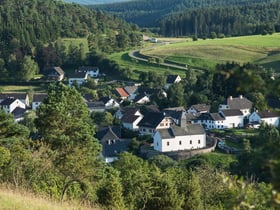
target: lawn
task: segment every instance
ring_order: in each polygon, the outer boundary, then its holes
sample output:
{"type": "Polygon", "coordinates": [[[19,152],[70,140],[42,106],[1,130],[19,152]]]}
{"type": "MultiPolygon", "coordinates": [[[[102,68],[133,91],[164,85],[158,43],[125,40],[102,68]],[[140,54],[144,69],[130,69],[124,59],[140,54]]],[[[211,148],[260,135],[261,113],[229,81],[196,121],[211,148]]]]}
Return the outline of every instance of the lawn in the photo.
{"type": "Polygon", "coordinates": [[[85,53],[88,53],[89,51],[88,43],[87,38],[64,38],[61,40],[66,46],[67,48],[67,50],[71,43],[72,44],[75,46],[80,46],[78,45],[83,44],[85,49],[85,53]]]}
{"type": "Polygon", "coordinates": [[[240,63],[252,62],[260,64],[268,68],[273,68],[280,73],[280,33],[275,33],[277,34],[263,36],[261,35],[251,36],[235,37],[220,39],[210,39],[194,41],[187,40],[170,44],[158,46],[142,52],[146,55],[160,57],[164,59],[202,68],[213,68],[218,63],[223,63],[229,61],[234,61],[240,63]]]}
{"type": "Polygon", "coordinates": [[[46,87],[38,86],[28,86],[12,85],[4,85],[0,86],[0,92],[26,92],[30,91],[39,92],[46,92],[47,88],[46,87]]]}

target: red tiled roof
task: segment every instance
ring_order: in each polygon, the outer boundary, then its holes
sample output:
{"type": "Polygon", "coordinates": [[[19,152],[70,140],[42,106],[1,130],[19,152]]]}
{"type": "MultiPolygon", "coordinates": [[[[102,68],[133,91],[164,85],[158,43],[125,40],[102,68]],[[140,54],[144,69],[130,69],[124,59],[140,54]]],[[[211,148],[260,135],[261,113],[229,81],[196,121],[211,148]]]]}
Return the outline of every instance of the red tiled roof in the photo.
{"type": "Polygon", "coordinates": [[[122,97],[128,97],[129,96],[127,92],[122,88],[116,88],[117,93],[122,97]]]}

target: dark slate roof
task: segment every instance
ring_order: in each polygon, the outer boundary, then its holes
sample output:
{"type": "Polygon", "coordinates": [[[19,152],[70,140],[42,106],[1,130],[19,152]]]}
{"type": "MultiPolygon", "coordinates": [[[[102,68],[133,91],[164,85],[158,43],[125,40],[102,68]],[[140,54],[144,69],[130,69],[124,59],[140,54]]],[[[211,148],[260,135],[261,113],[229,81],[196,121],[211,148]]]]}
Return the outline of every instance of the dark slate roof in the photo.
{"type": "Polygon", "coordinates": [[[112,100],[112,98],[108,96],[104,96],[104,97],[99,98],[99,101],[102,101],[105,105],[111,98],[112,100]]]}
{"type": "Polygon", "coordinates": [[[16,102],[16,98],[10,97],[9,97],[5,99],[0,103],[0,105],[4,106],[11,105],[15,100],[16,102]]]}
{"type": "Polygon", "coordinates": [[[140,87],[138,88],[138,92],[139,94],[152,95],[157,93],[163,90],[155,88],[140,87]]]}
{"type": "Polygon", "coordinates": [[[263,118],[268,118],[279,117],[279,114],[275,112],[267,110],[265,111],[259,111],[257,112],[260,117],[263,118]]]}
{"type": "Polygon", "coordinates": [[[226,119],[219,113],[210,113],[211,118],[215,121],[221,121],[226,119]]]}
{"type": "Polygon", "coordinates": [[[1,99],[3,100],[10,97],[11,98],[16,98],[21,100],[25,100],[27,96],[27,93],[0,93],[0,101],[1,99]]]}
{"type": "Polygon", "coordinates": [[[168,75],[166,81],[166,83],[171,84],[173,84],[176,80],[179,75],[168,75]]]}
{"type": "MultiPolygon", "coordinates": [[[[209,120],[218,121],[225,120],[225,118],[219,113],[203,113],[199,115],[196,119],[197,120],[209,120]]],[[[238,111],[240,112],[239,109],[238,111]]]]}
{"type": "Polygon", "coordinates": [[[33,96],[33,102],[42,102],[46,97],[47,99],[48,95],[47,93],[35,93],[33,96]]]}
{"type": "Polygon", "coordinates": [[[100,127],[97,132],[96,134],[96,138],[100,141],[106,141],[116,139],[114,140],[122,138],[121,137],[121,128],[118,126],[110,126],[108,127],[100,127]]]}
{"type": "Polygon", "coordinates": [[[251,109],[253,103],[245,97],[241,96],[237,97],[231,97],[227,98],[226,102],[224,103],[230,106],[228,107],[231,109],[240,109],[238,110],[245,109],[251,109]]]}
{"type": "Polygon", "coordinates": [[[140,111],[139,108],[133,107],[129,107],[125,108],[122,112],[123,116],[121,119],[122,122],[125,123],[132,123],[140,116],[136,116],[135,113],[138,111],[140,111]]]}
{"type": "Polygon", "coordinates": [[[227,110],[221,110],[222,114],[227,117],[228,115],[228,117],[233,116],[240,116],[244,114],[238,109],[229,109],[227,110]]]}
{"type": "Polygon", "coordinates": [[[98,102],[86,102],[86,103],[89,109],[90,108],[105,108],[105,104],[101,101],[96,101],[98,102]]]}
{"type": "Polygon", "coordinates": [[[165,117],[166,116],[162,113],[158,112],[148,112],[138,124],[138,126],[152,128],[156,128],[162,121],[165,117]]]}
{"type": "Polygon", "coordinates": [[[87,73],[86,71],[76,71],[68,74],[70,75],[67,77],[72,78],[85,78],[87,73]]]}
{"type": "Polygon", "coordinates": [[[97,71],[100,69],[98,67],[94,66],[82,66],[78,68],[78,71],[97,71]]]}
{"type": "Polygon", "coordinates": [[[146,97],[148,97],[144,94],[139,94],[134,98],[133,102],[136,103],[142,99],[146,97]]]}
{"type": "Polygon", "coordinates": [[[85,100],[89,102],[94,100],[94,98],[92,94],[88,93],[86,94],[84,94],[83,97],[85,100]]]}
{"type": "Polygon", "coordinates": [[[103,157],[116,157],[119,153],[127,151],[130,143],[130,140],[126,139],[125,140],[119,139],[117,139],[110,142],[111,143],[105,142],[103,142],[102,145],[102,153],[103,157]]]}
{"type": "Polygon", "coordinates": [[[169,127],[171,128],[166,129],[162,129],[158,130],[163,140],[164,139],[169,138],[173,138],[176,136],[194,135],[206,134],[204,129],[201,125],[197,124],[189,124],[184,127],[174,126],[169,127]]]}
{"type": "Polygon", "coordinates": [[[17,118],[24,116],[23,115],[26,111],[26,109],[18,107],[16,107],[13,111],[12,113],[16,119],[17,118]]]}
{"type": "Polygon", "coordinates": [[[173,108],[167,108],[162,111],[165,113],[166,113],[166,115],[178,120],[182,118],[186,113],[185,109],[182,107],[175,107],[173,108]]]}
{"type": "Polygon", "coordinates": [[[209,112],[210,110],[210,105],[202,104],[196,104],[191,106],[198,112],[209,112]]]}

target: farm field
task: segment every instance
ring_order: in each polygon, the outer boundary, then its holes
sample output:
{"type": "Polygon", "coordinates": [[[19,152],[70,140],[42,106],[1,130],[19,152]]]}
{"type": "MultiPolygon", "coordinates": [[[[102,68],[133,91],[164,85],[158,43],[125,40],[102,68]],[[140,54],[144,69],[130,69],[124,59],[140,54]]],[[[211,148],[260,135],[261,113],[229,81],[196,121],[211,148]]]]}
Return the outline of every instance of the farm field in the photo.
{"type": "Polygon", "coordinates": [[[220,39],[210,39],[194,41],[187,39],[184,41],[159,46],[141,51],[144,54],[148,56],[155,56],[163,59],[188,65],[197,67],[210,69],[214,68],[217,63],[222,63],[234,61],[234,62],[243,63],[250,62],[262,65],[267,68],[273,68],[278,72],[280,72],[280,33],[276,33],[272,35],[259,35],[251,36],[235,37],[220,39]]]}

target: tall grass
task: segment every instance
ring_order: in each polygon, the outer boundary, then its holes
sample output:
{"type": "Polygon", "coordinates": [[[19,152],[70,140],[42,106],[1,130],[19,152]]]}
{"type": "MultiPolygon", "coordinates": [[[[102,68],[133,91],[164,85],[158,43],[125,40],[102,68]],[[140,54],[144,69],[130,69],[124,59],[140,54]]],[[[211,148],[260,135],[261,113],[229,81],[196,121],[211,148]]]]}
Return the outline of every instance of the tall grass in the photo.
{"type": "Polygon", "coordinates": [[[0,189],[0,210],[88,210],[92,209],[97,210],[102,208],[94,207],[88,207],[80,205],[76,203],[65,202],[63,203],[49,199],[41,197],[35,196],[34,194],[23,191],[9,189],[5,187],[1,186],[0,189]]]}

